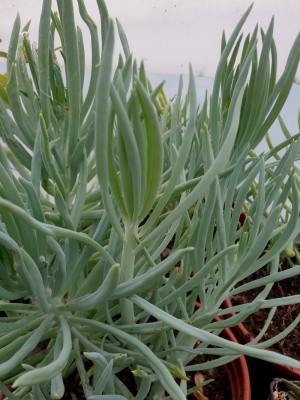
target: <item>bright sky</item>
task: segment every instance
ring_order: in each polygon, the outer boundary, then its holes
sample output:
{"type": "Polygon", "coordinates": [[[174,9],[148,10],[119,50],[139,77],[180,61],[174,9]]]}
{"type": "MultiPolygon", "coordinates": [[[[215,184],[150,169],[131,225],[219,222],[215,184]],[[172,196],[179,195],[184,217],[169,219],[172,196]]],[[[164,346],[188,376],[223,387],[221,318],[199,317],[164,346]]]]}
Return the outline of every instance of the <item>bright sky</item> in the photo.
{"type": "MultiPolygon", "coordinates": [[[[252,2],[251,0],[138,0],[107,0],[106,2],[110,15],[120,20],[127,34],[131,50],[137,59],[144,59],[149,72],[184,74],[188,72],[188,63],[192,63],[194,70],[198,75],[213,76],[216,68],[220,52],[220,45],[222,30],[226,32],[228,37],[243,13],[252,2]]],[[[244,29],[245,33],[252,31],[257,22],[265,31],[273,14],[275,15],[275,27],[274,34],[278,52],[278,58],[279,72],[283,70],[288,53],[296,36],[299,32],[300,8],[300,0],[256,0],[252,11],[244,29]]],[[[30,18],[32,22],[30,33],[31,42],[37,40],[38,24],[42,0],[1,0],[0,50],[6,51],[8,46],[10,33],[16,13],[19,11],[23,26],[30,18]]],[[[95,0],[85,0],[86,5],[91,15],[98,23],[98,14],[95,0]]],[[[296,78],[300,79],[300,67],[296,78]]],[[[86,35],[84,25],[80,23],[86,35]]]]}

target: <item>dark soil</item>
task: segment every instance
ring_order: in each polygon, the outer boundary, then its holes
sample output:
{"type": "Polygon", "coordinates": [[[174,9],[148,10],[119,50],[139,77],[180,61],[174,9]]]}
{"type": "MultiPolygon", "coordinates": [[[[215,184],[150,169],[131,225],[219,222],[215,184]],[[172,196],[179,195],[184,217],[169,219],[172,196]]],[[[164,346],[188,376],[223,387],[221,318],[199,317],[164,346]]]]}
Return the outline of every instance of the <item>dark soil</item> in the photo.
{"type": "Polygon", "coordinates": [[[229,384],[228,375],[227,377],[226,367],[222,366],[224,367],[220,367],[205,371],[204,372],[205,379],[214,379],[214,381],[204,387],[204,395],[208,397],[208,399],[213,400],[231,400],[231,392],[229,384]]]}
{"type": "MultiPolygon", "coordinates": [[[[293,322],[300,312],[300,304],[278,307],[275,313],[272,321],[266,333],[263,337],[261,341],[267,340],[273,337],[277,334],[281,332],[293,322]]],[[[300,361],[300,324],[298,324],[290,334],[277,343],[270,347],[272,350],[291,357],[300,361]]],[[[297,277],[290,278],[274,283],[272,289],[267,298],[277,298],[285,296],[298,295],[300,292],[300,276],[295,276],[297,277]]],[[[261,330],[268,316],[270,309],[261,309],[247,318],[243,323],[252,336],[256,336],[261,330]]],[[[232,297],[232,302],[234,305],[251,302],[262,289],[263,288],[257,288],[232,297]]],[[[256,272],[254,275],[249,277],[242,282],[245,283],[268,275],[268,269],[265,267],[256,272]]],[[[282,266],[282,269],[289,268],[286,266],[282,266]]]]}
{"type": "MultiPolygon", "coordinates": [[[[221,366],[213,369],[202,371],[205,380],[214,379],[214,381],[204,387],[204,395],[208,397],[209,400],[231,400],[231,393],[229,383],[228,374],[227,376],[226,366],[221,366]]],[[[126,385],[129,389],[134,395],[136,392],[136,388],[134,380],[132,374],[129,369],[119,374],[119,378],[124,382],[126,382],[126,385]]],[[[198,356],[194,361],[195,365],[196,364],[213,359],[206,357],[204,360],[203,356],[198,356]]],[[[194,381],[194,373],[189,373],[188,376],[190,379],[190,386],[192,387],[196,385],[194,381]]],[[[194,400],[197,398],[192,394],[187,397],[188,400],[194,400]]]]}
{"type": "MultiPolygon", "coordinates": [[[[65,389],[65,393],[63,399],[67,400],[71,400],[76,397],[76,400],[86,400],[79,375],[76,369],[68,378],[64,380],[65,389]]],[[[86,361],[87,365],[91,366],[90,362],[86,361]]]]}
{"type": "MultiPolygon", "coordinates": [[[[205,380],[214,379],[214,381],[204,387],[204,395],[208,397],[209,400],[232,400],[231,393],[227,372],[225,365],[220,367],[204,371],[202,371],[205,380]]],[[[65,381],[66,391],[64,399],[68,400],[72,400],[72,394],[75,395],[77,400],[85,400],[85,398],[77,371],[65,381]]],[[[119,377],[134,394],[136,394],[136,386],[132,374],[129,369],[128,369],[119,374],[119,377]]],[[[191,387],[196,385],[194,381],[193,374],[189,374],[190,381],[191,387]]],[[[192,394],[187,397],[188,400],[194,400],[197,398],[192,394]]],[[[197,363],[203,362],[205,361],[198,358],[194,361],[197,363]]],[[[208,360],[206,357],[206,361],[208,360]]]]}
{"type": "MultiPolygon", "coordinates": [[[[203,394],[210,400],[232,400],[230,387],[229,385],[229,381],[225,365],[220,367],[208,370],[202,371],[205,380],[214,379],[214,381],[204,386],[203,390],[203,394]]],[[[196,397],[194,395],[190,395],[186,398],[189,400],[195,400],[196,397]]],[[[195,382],[192,383],[195,385],[195,382]]]]}

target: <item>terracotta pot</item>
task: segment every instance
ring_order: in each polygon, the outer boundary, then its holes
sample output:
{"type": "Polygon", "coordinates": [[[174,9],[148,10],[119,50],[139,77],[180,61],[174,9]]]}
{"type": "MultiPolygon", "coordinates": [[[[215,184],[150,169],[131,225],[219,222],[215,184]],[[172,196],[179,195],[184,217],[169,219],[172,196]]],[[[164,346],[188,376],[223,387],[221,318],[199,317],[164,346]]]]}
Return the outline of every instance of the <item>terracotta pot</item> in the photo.
{"type": "MultiPolygon", "coordinates": [[[[234,327],[232,329],[234,332],[236,336],[240,341],[242,343],[247,343],[255,339],[253,335],[249,332],[243,323],[239,323],[234,327]]],[[[272,363],[274,366],[283,372],[287,374],[300,380],[300,370],[298,369],[293,368],[277,364],[272,363]]],[[[232,303],[231,299],[226,299],[224,302],[224,306],[227,308],[231,308],[233,306],[232,303]]],[[[234,313],[230,314],[228,316],[232,316],[236,314],[234,313]]]]}
{"type": "MultiPolygon", "coordinates": [[[[225,366],[228,374],[231,390],[231,396],[232,400],[251,400],[251,390],[249,373],[246,358],[242,355],[237,359],[226,365],[225,366]]],[[[233,342],[238,342],[232,331],[228,328],[224,328],[221,335],[224,338],[233,342]]]]}
{"type": "MultiPolygon", "coordinates": [[[[240,357],[229,363],[224,365],[227,372],[231,391],[231,400],[251,400],[251,388],[249,372],[247,362],[245,356],[241,355],[240,357]]],[[[223,338],[229,340],[233,342],[238,343],[238,341],[233,332],[230,328],[224,328],[220,335],[223,338]]],[[[221,318],[217,317],[213,319],[216,321],[221,320],[221,318]]],[[[200,303],[197,303],[196,307],[200,307],[200,303]]]]}

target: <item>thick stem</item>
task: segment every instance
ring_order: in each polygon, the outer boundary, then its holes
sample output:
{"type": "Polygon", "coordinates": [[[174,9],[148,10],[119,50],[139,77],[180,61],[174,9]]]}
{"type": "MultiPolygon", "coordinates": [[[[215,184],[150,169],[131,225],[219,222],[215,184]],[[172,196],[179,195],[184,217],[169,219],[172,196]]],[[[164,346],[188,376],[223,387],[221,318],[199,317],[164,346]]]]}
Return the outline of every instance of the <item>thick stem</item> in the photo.
{"type": "MultiPolygon", "coordinates": [[[[134,251],[136,247],[136,240],[137,226],[133,226],[129,223],[125,223],[125,240],[123,246],[121,263],[120,278],[120,283],[127,282],[133,279],[134,274],[135,256],[134,251]]],[[[127,299],[120,299],[120,305],[122,320],[123,324],[127,325],[131,325],[135,324],[134,307],[133,303],[127,299]]]]}

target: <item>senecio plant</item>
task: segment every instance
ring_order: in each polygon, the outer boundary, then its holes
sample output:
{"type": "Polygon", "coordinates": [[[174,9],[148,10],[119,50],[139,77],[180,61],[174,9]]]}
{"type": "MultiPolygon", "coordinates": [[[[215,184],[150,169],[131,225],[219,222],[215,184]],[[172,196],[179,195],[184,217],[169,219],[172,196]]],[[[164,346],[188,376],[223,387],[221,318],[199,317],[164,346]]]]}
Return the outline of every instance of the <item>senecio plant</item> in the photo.
{"type": "Polygon", "coordinates": [[[83,0],[57,0],[57,12],[52,11],[51,0],[44,0],[37,44],[29,42],[28,23],[21,31],[20,18],[16,17],[7,54],[7,76],[1,76],[0,127],[2,141],[0,156],[0,387],[8,399],[137,399],[184,399],[198,387],[188,381],[193,372],[228,363],[243,354],[300,369],[300,362],[264,349],[283,337],[299,322],[300,316],[286,330],[267,342],[244,345],[230,342],[219,335],[224,327],[232,327],[260,308],[270,308],[270,315],[257,341],[267,328],[278,305],[300,303],[300,295],[278,299],[265,300],[274,282],[300,273],[300,265],[283,272],[279,269],[280,253],[286,249],[300,231],[299,208],[299,175],[295,167],[300,147],[298,134],[258,157],[255,149],[277,117],[289,93],[300,58],[300,35],[291,49],[283,75],[277,80],[276,47],[273,38],[273,19],[267,31],[259,34],[257,28],[243,40],[240,32],[250,10],[241,19],[228,41],[223,35],[222,50],[212,93],[201,106],[197,106],[194,74],[190,66],[188,94],[184,97],[181,78],[175,100],[167,100],[161,85],[153,89],[147,77],[144,66],[133,60],[124,31],[118,20],[115,27],[102,0],[97,0],[101,24],[101,34],[87,12],[83,0]],[[261,293],[250,303],[223,310],[221,306],[226,297],[260,286],[261,293]],[[74,2],[78,5],[80,15],[90,34],[90,44],[84,43],[74,19],[74,2]],[[237,286],[238,282],[264,266],[269,269],[266,278],[237,286]],[[124,50],[113,69],[113,48],[117,34],[124,50]],[[85,49],[89,44],[92,52],[91,75],[85,73],[85,49]],[[200,354],[217,356],[212,360],[201,363],[193,361],[200,354]],[[214,321],[215,316],[225,317],[234,310],[235,316],[214,321]],[[79,384],[73,390],[68,382],[77,379],[79,384]],[[261,52],[257,48],[258,39],[262,41],[261,52]],[[245,221],[241,224],[240,217],[246,211],[245,221]]]}

